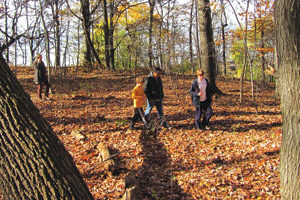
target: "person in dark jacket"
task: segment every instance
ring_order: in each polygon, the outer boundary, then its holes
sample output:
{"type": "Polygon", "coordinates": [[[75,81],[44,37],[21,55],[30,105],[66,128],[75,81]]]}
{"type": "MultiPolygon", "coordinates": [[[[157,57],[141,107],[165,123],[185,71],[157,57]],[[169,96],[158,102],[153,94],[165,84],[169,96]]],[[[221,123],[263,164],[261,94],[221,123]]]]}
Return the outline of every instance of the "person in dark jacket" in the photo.
{"type": "Polygon", "coordinates": [[[48,81],[46,68],[44,63],[42,60],[42,56],[39,54],[38,54],[35,61],[34,66],[35,71],[34,82],[38,85],[38,89],[37,90],[39,98],[42,99],[42,90],[44,84],[46,86],[45,97],[48,98],[49,96],[49,88],[50,86],[48,81]]]}
{"type": "Polygon", "coordinates": [[[170,128],[167,123],[165,119],[163,119],[164,115],[163,108],[163,104],[164,94],[162,82],[161,77],[160,78],[162,71],[158,66],[147,78],[147,80],[145,86],[145,91],[144,89],[147,99],[147,107],[145,113],[145,118],[148,119],[149,115],[151,112],[154,106],[155,106],[158,112],[159,118],[162,124],[165,128],[170,128]]]}
{"type": "Polygon", "coordinates": [[[212,109],[211,105],[212,101],[212,94],[210,86],[208,81],[204,76],[204,71],[199,69],[196,73],[197,77],[192,83],[191,87],[190,88],[190,93],[192,98],[192,102],[195,107],[195,122],[197,129],[209,129],[209,122],[213,112],[212,109]],[[201,124],[201,114],[204,113],[203,119],[201,124]]]}

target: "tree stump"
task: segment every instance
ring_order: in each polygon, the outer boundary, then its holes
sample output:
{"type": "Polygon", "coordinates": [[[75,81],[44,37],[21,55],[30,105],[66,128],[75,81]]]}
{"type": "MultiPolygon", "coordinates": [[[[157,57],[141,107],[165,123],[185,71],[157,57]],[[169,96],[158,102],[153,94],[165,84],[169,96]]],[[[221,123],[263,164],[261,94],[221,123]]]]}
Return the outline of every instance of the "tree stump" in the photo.
{"type": "Polygon", "coordinates": [[[125,193],[122,198],[121,200],[140,200],[141,198],[141,193],[139,183],[138,184],[138,179],[136,177],[136,173],[134,172],[129,172],[129,173],[125,178],[125,193]]]}
{"type": "Polygon", "coordinates": [[[112,156],[109,150],[105,144],[101,142],[100,142],[97,147],[97,149],[99,153],[98,158],[101,161],[99,162],[103,162],[103,166],[105,170],[113,171],[114,169],[115,164],[113,158],[112,160],[112,156]]]}

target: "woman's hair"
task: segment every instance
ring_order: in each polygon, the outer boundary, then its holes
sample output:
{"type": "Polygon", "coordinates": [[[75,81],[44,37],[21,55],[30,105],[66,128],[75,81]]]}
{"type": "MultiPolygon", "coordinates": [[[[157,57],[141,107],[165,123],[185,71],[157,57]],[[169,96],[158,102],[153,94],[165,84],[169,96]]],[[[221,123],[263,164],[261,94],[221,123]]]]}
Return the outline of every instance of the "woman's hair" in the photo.
{"type": "Polygon", "coordinates": [[[141,76],[136,78],[136,83],[144,83],[144,78],[141,76]]]}
{"type": "Polygon", "coordinates": [[[37,54],[35,59],[35,63],[37,63],[39,60],[41,56],[41,54],[37,54]]]}

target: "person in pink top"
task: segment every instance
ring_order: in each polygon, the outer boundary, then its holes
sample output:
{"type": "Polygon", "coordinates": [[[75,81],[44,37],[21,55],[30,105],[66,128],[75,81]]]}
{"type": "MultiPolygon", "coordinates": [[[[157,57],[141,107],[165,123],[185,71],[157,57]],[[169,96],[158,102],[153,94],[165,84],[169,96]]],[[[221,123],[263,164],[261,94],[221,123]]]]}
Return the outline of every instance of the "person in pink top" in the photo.
{"type": "Polygon", "coordinates": [[[208,81],[204,76],[204,70],[198,70],[196,73],[197,77],[193,82],[190,89],[190,93],[192,98],[192,102],[195,107],[195,122],[197,129],[210,129],[209,126],[209,122],[213,112],[212,109],[211,105],[212,99],[212,94],[210,86],[208,81]],[[201,124],[201,116],[202,112],[204,112],[204,116],[201,124]]]}

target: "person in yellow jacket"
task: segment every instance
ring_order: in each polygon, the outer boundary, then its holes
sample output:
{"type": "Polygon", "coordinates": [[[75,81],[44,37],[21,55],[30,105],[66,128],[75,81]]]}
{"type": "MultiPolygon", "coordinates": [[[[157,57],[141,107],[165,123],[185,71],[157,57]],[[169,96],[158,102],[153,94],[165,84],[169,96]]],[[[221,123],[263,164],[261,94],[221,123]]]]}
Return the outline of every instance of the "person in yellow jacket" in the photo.
{"type": "Polygon", "coordinates": [[[133,90],[132,93],[132,97],[134,105],[134,115],[131,122],[130,127],[130,129],[133,129],[135,124],[139,118],[143,123],[145,129],[147,126],[147,121],[146,123],[143,107],[144,103],[146,99],[146,94],[145,96],[143,85],[144,81],[143,77],[137,77],[136,80],[136,85],[133,90]]]}

